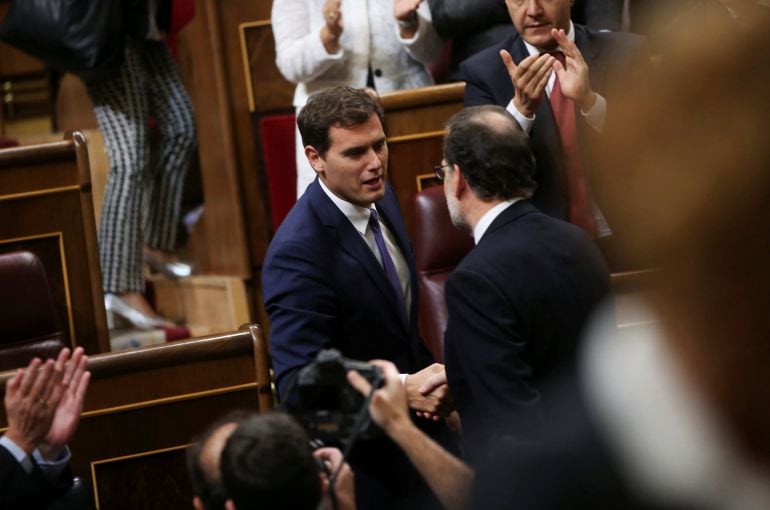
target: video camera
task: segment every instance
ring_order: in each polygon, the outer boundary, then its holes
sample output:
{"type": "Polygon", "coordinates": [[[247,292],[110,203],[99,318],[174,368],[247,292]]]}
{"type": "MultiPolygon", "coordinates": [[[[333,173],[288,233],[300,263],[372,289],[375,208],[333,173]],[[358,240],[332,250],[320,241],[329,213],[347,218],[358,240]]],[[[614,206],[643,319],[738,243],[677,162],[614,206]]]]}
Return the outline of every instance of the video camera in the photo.
{"type": "Polygon", "coordinates": [[[337,349],[321,350],[315,360],[301,369],[298,374],[296,384],[298,399],[298,406],[294,414],[305,426],[311,436],[324,440],[338,441],[348,439],[353,434],[359,412],[366,412],[366,420],[357,437],[366,439],[380,436],[383,432],[368,418],[368,410],[361,411],[366,398],[348,383],[346,373],[351,370],[355,370],[368,380],[375,389],[383,385],[383,373],[379,368],[368,363],[344,358],[337,349]]]}

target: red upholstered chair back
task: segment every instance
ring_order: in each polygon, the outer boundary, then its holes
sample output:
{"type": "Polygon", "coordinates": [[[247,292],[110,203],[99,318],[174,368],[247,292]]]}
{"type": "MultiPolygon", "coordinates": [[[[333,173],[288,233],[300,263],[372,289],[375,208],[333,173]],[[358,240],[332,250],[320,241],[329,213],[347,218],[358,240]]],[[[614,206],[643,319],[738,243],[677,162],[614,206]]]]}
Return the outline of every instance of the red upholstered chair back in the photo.
{"type": "Polygon", "coordinates": [[[420,299],[419,308],[421,333],[426,344],[437,361],[443,362],[443,336],[447,321],[447,312],[444,296],[444,285],[447,278],[454,268],[473,247],[473,239],[468,233],[461,231],[452,225],[449,215],[442,186],[436,186],[425,189],[416,195],[414,213],[415,222],[414,237],[416,262],[419,284],[420,299]]]}
{"type": "Polygon", "coordinates": [[[296,201],[296,163],[295,140],[295,115],[291,114],[266,116],[260,119],[259,126],[270,205],[273,230],[277,229],[296,201]]]}
{"type": "Polygon", "coordinates": [[[42,263],[34,254],[24,251],[0,254],[0,371],[25,366],[35,356],[45,359],[56,356],[65,345],[64,335],[57,317],[52,295],[42,263]]]}

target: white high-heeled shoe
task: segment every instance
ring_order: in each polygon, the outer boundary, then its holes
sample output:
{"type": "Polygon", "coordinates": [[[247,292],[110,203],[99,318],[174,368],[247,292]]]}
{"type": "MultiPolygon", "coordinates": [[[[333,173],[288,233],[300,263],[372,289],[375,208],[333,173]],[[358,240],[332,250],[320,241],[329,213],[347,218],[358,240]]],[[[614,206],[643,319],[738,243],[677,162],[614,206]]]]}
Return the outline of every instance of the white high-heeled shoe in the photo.
{"type": "Polygon", "coordinates": [[[170,278],[175,279],[187,277],[193,273],[193,267],[191,264],[183,262],[177,260],[173,261],[164,260],[161,256],[148,249],[144,249],[144,261],[154,272],[162,274],[170,278]]]}
{"type": "Polygon", "coordinates": [[[141,329],[152,329],[168,327],[174,327],[173,323],[159,316],[151,316],[146,314],[135,308],[117,295],[109,293],[105,295],[105,307],[107,314],[108,329],[119,329],[126,326],[141,329]]]}

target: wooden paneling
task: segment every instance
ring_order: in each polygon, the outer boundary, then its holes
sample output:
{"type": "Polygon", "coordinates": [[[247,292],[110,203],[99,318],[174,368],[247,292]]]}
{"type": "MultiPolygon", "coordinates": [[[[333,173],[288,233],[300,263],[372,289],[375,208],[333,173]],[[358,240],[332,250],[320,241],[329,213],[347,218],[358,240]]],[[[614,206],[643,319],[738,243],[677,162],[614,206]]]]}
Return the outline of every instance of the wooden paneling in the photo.
{"type": "Polygon", "coordinates": [[[189,478],[174,476],[185,471],[185,445],[158,451],[97,461],[92,464],[92,476],[94,481],[95,497],[102,509],[134,509],[139,508],[164,510],[176,508],[191,508],[190,496],[192,488],[189,478]],[[133,480],[131,490],[126,490],[125,480],[133,480]],[[147,494],[153,495],[153,500],[147,501],[147,494]]]}
{"type": "Polygon", "coordinates": [[[249,106],[250,112],[263,114],[288,111],[293,110],[293,100],[295,85],[283,78],[275,63],[276,52],[270,19],[265,19],[239,25],[240,31],[249,106]]]}
{"type": "Polygon", "coordinates": [[[424,181],[425,175],[433,176],[433,167],[441,163],[444,131],[435,131],[417,135],[388,138],[389,152],[389,180],[396,194],[409,231],[410,237],[414,235],[413,224],[414,196],[419,190],[419,183],[424,181]]]}
{"type": "Polygon", "coordinates": [[[91,193],[90,174],[86,142],[83,133],[75,132],[64,141],[0,150],[0,251],[5,252],[25,248],[38,254],[43,262],[57,302],[57,308],[70,344],[83,346],[89,354],[109,351],[109,345],[101,284],[101,275],[91,193]]]}
{"type": "Polygon", "coordinates": [[[262,177],[257,169],[240,41],[239,24],[269,17],[271,2],[263,0],[203,0],[196,3],[196,17],[180,35],[179,44],[181,66],[187,69],[189,76],[188,89],[195,105],[205,209],[198,235],[204,240],[196,244],[196,261],[203,272],[251,278],[255,267],[260,265],[267,245],[268,226],[262,177]]]}
{"type": "Polygon", "coordinates": [[[451,84],[400,91],[382,95],[381,100],[385,113],[385,130],[387,135],[390,155],[389,162],[389,179],[396,193],[411,235],[413,235],[413,208],[414,196],[421,187],[432,180],[433,167],[441,162],[445,122],[463,107],[464,83],[451,84]]]}
{"type": "Polygon", "coordinates": [[[394,92],[381,95],[381,102],[385,111],[385,129],[388,137],[397,137],[409,135],[414,135],[443,130],[446,122],[453,114],[463,108],[464,82],[448,84],[394,92]]]}
{"type": "MultiPolygon", "coordinates": [[[[79,428],[71,444],[73,472],[85,481],[99,508],[108,509],[188,508],[192,497],[183,459],[185,447],[216,418],[236,408],[266,411],[272,408],[271,382],[267,366],[266,342],[258,326],[248,326],[239,332],[90,357],[88,365],[92,378],[79,428]]],[[[0,384],[4,385],[13,372],[0,373],[0,384]]],[[[0,416],[0,425],[6,426],[4,410],[0,416]]]]}

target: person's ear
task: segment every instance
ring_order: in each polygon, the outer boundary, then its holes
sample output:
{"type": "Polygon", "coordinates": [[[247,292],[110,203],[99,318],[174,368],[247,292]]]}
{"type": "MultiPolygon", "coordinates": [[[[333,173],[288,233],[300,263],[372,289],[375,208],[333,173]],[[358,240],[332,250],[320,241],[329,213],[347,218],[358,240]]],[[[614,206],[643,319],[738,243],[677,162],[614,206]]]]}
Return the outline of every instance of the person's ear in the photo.
{"type": "Polygon", "coordinates": [[[202,500],[197,496],[194,496],[192,501],[194,509],[197,510],[205,510],[203,504],[202,500]]]}
{"type": "Polygon", "coordinates": [[[304,150],[307,158],[311,166],[316,173],[320,175],[324,172],[325,168],[325,163],[321,154],[312,146],[307,145],[304,150]]]}
{"type": "Polygon", "coordinates": [[[463,173],[461,169],[458,164],[453,164],[453,168],[452,171],[454,174],[452,182],[452,187],[451,191],[455,198],[459,199],[462,195],[467,186],[467,182],[464,177],[463,173]]]}
{"type": "Polygon", "coordinates": [[[228,498],[225,503],[225,509],[228,510],[237,510],[235,505],[233,501],[231,501],[233,500],[228,498]]]}

